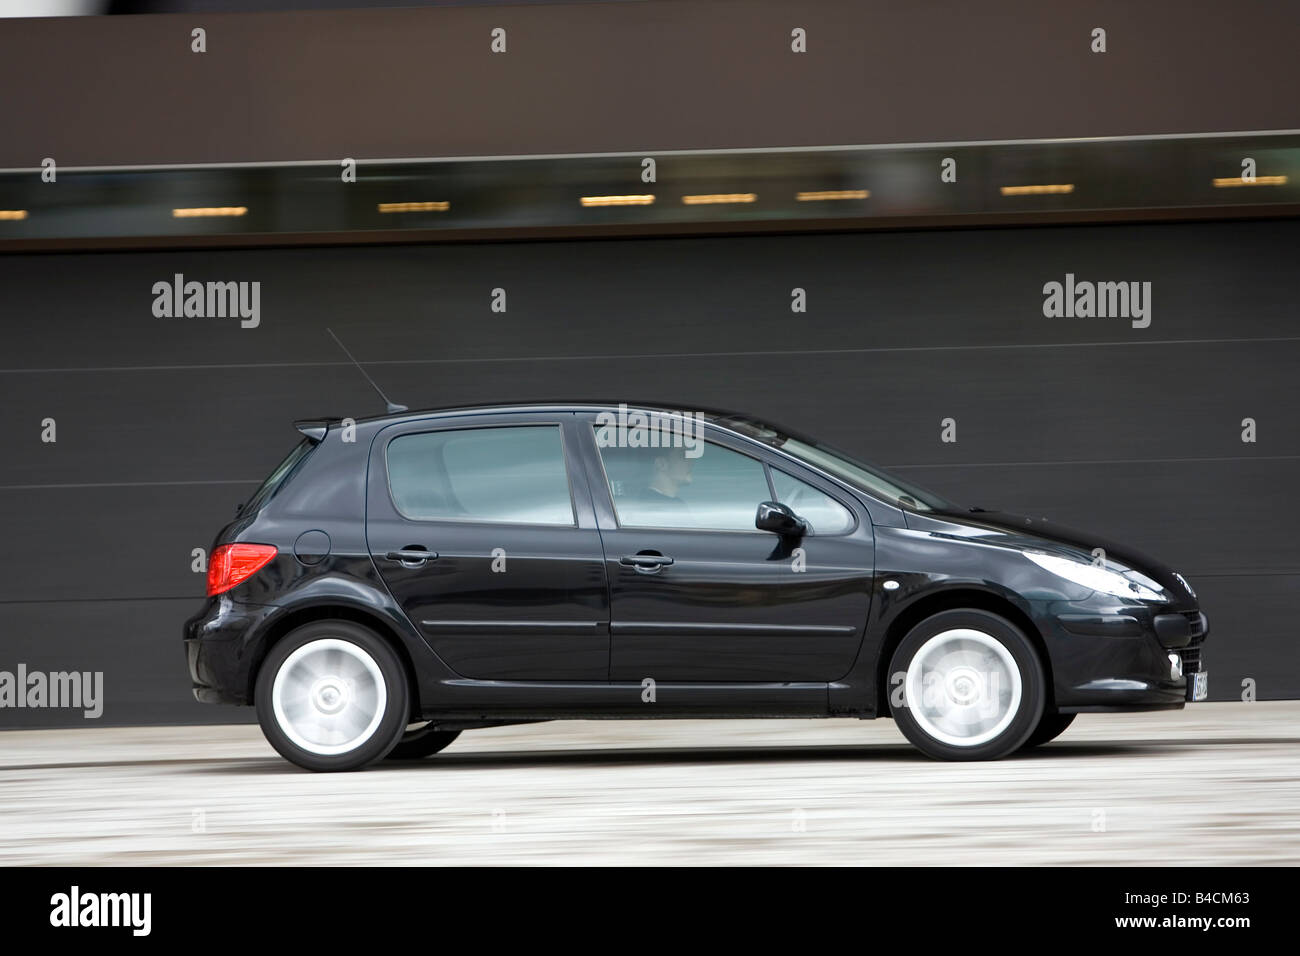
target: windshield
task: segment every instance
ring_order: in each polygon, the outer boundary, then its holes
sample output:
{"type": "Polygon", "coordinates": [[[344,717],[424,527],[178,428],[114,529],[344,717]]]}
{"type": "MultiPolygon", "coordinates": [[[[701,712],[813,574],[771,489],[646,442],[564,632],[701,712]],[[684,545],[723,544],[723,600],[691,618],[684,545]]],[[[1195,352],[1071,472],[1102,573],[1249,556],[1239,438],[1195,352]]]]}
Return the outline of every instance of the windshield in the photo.
{"type": "Polygon", "coordinates": [[[310,452],[314,448],[316,443],[308,439],[302,439],[289,453],[272,472],[249,500],[240,510],[241,515],[252,514],[259,510],[274,493],[288,475],[310,452]]]}
{"type": "Polygon", "coordinates": [[[718,424],[736,431],[773,448],[779,449],[825,472],[870,495],[900,507],[920,512],[952,510],[953,505],[935,493],[889,475],[824,444],[805,438],[798,437],[753,420],[740,417],[717,418],[718,424]]]}

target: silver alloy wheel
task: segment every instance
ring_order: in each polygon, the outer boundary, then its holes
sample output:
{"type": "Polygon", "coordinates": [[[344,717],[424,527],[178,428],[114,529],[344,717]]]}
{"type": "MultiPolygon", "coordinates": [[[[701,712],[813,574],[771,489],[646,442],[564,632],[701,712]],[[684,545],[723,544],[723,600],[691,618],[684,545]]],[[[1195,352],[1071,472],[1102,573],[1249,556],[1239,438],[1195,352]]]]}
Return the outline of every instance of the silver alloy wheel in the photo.
{"type": "Polygon", "coordinates": [[[378,664],[364,648],[349,641],[327,638],[311,641],[294,650],[283,663],[276,674],[271,691],[271,700],[277,724],[292,743],[310,753],[327,756],[347,753],[364,744],[376,731],[383,719],[387,703],[386,683],[378,664]]]}
{"type": "Polygon", "coordinates": [[[905,701],[913,718],[925,733],[937,741],[956,747],[973,747],[990,741],[1006,730],[1019,711],[1022,695],[1022,680],[1019,667],[1009,650],[998,640],[983,631],[964,627],[946,630],[928,639],[912,657],[905,679],[905,701]]]}

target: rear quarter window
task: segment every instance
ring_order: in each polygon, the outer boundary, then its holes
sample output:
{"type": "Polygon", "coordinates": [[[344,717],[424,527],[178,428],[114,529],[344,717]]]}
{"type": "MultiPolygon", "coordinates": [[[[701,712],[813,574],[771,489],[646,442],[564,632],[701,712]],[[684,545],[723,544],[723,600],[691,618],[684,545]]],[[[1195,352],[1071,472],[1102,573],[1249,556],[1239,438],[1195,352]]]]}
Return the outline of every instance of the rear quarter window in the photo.
{"type": "Polygon", "coordinates": [[[308,439],[302,439],[276,467],[240,511],[241,516],[254,513],[261,509],[307,458],[318,444],[308,439]]]}

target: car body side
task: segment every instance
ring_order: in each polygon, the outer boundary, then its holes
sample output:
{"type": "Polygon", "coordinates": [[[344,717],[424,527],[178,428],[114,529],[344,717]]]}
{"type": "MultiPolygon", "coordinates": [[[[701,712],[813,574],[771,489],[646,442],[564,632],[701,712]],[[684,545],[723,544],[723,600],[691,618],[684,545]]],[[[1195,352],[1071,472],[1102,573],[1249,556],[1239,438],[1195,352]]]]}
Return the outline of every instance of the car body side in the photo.
{"type": "MultiPolygon", "coordinates": [[[[1062,712],[1175,708],[1184,704],[1186,677],[1171,677],[1169,651],[1204,639],[1207,628],[1196,602],[1170,570],[1124,548],[1016,516],[919,512],[879,500],[790,455],[715,424],[707,425],[707,438],[767,462],[830,495],[853,512],[857,525],[834,554],[861,554],[864,595],[856,655],[834,680],[718,680],[657,683],[655,707],[643,703],[640,680],[486,680],[466,677],[438,655],[424,631],[405,612],[376,565],[367,536],[367,513],[378,495],[389,495],[383,450],[394,436],[449,425],[472,427],[510,421],[550,420],[562,427],[578,526],[606,532],[618,525],[591,427],[599,406],[523,407],[461,410],[360,421],[346,430],[335,421],[322,426],[316,445],[256,512],[241,515],[220,532],[213,546],[237,541],[276,545],[279,554],[257,573],[228,592],[214,597],[184,626],[188,664],[198,700],[250,705],[258,667],[276,641],[304,623],[323,618],[345,618],[371,627],[394,647],[410,675],[414,718],[448,723],[595,717],[682,717],[887,716],[899,676],[888,673],[891,654],[912,626],[940,611],[964,606],[994,611],[1021,629],[1041,651],[1053,708],[1062,712]],[[1171,600],[1157,607],[1072,586],[1023,556],[1026,549],[1088,554],[1090,543],[1158,578],[1171,600]]],[[[817,560],[815,537],[809,544],[809,563],[817,560]]]]}

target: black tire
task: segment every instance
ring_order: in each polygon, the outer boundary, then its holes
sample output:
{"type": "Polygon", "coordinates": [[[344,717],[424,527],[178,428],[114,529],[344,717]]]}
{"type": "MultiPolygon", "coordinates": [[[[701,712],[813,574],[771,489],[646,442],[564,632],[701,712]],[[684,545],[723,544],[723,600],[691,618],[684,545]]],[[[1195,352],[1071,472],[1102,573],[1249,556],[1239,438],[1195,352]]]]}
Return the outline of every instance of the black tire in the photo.
{"type": "Polygon", "coordinates": [[[435,731],[431,722],[412,729],[405,731],[396,746],[388,754],[386,760],[414,760],[430,756],[443,750],[459,737],[461,731],[435,731]]]}
{"type": "MultiPolygon", "coordinates": [[[[942,717],[917,716],[912,693],[926,684],[922,667],[903,681],[903,705],[893,708],[893,717],[906,738],[925,755],[939,760],[991,760],[1007,756],[1022,747],[1039,725],[1045,705],[1045,678],[1038,652],[1025,634],[1008,620],[989,612],[973,609],[959,609],[938,613],[912,628],[896,649],[890,663],[891,687],[894,674],[908,674],[914,658],[933,638],[961,629],[973,635],[962,639],[964,647],[973,647],[1006,671],[1006,712],[998,716],[996,709],[989,718],[998,717],[987,729],[967,735],[979,742],[963,744],[959,726],[941,726],[942,717]],[[1015,678],[1019,678],[1019,699],[1015,706],[1015,678]]],[[[1002,681],[989,681],[993,670],[977,671],[971,663],[950,672],[957,683],[931,692],[944,694],[943,700],[957,717],[975,716],[976,712],[965,708],[996,704],[1002,697],[1002,681]],[[975,687],[981,695],[991,686],[997,687],[997,698],[972,696],[975,687]],[[972,701],[964,706],[954,694],[958,689],[972,701]]],[[[928,655],[942,643],[932,645],[928,655]]],[[[921,689],[921,700],[929,700],[921,689]]],[[[958,640],[955,635],[944,640],[958,640]]]]}
{"type": "MultiPolygon", "coordinates": [[[[402,663],[388,644],[372,630],[346,620],[322,620],[305,625],[291,632],[273,646],[258,671],[255,688],[255,701],[259,722],[268,741],[283,757],[305,769],[324,772],[358,770],[384,757],[400,739],[409,719],[409,688],[402,663]],[[307,739],[286,714],[284,727],[275,707],[275,682],[286,662],[302,648],[320,641],[342,642],[350,647],[320,645],[315,653],[331,653],[330,661],[339,661],[341,680],[338,685],[353,688],[360,684],[373,690],[374,707],[359,706],[353,712],[359,720],[370,712],[369,723],[356,731],[359,739],[321,747],[350,745],[339,753],[323,753],[308,749],[292,738],[307,739]],[[379,676],[364,663],[366,658],[373,664],[379,676]],[[348,680],[348,675],[360,675],[357,680],[348,680]],[[381,705],[379,687],[383,690],[381,705]]],[[[311,702],[301,706],[316,706],[316,700],[337,700],[340,692],[333,683],[322,692],[334,694],[332,698],[300,698],[311,702]]],[[[323,716],[319,708],[310,716],[331,721],[333,714],[323,716]]],[[[340,714],[351,704],[344,704],[340,714]]]]}
{"type": "Polygon", "coordinates": [[[1071,713],[1065,713],[1045,712],[1042,717],[1037,727],[1022,747],[1022,749],[1028,749],[1046,744],[1059,736],[1072,724],[1077,714],[1071,713]]]}

